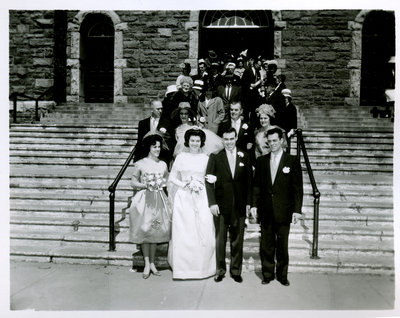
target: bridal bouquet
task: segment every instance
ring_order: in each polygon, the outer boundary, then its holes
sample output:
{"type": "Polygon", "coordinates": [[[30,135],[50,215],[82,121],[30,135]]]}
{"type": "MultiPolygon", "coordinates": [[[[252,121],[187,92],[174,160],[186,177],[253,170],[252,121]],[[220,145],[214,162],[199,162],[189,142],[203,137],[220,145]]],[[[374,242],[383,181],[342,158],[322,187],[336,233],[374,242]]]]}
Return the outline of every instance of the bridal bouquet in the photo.
{"type": "Polygon", "coordinates": [[[159,191],[163,189],[166,185],[166,180],[161,173],[145,173],[143,177],[143,180],[146,185],[148,190],[151,191],[159,191]]]}
{"type": "Polygon", "coordinates": [[[202,189],[203,191],[204,185],[205,184],[201,181],[195,178],[191,177],[191,179],[189,183],[187,184],[187,188],[193,193],[199,194],[202,189]]]}

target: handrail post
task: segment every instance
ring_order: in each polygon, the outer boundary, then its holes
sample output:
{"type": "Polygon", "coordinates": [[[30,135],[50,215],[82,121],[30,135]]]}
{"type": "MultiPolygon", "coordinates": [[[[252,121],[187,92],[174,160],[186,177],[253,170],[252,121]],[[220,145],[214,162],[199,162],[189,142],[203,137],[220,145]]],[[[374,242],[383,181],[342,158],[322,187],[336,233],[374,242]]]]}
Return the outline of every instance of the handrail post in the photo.
{"type": "Polygon", "coordinates": [[[114,221],[115,217],[115,189],[111,189],[109,197],[110,199],[109,228],[109,251],[115,251],[116,246],[115,245],[115,225],[114,221]]]}
{"type": "Polygon", "coordinates": [[[13,93],[13,123],[16,123],[17,121],[17,94],[15,93],[13,93]]]}
{"type": "Polygon", "coordinates": [[[297,150],[296,154],[298,158],[300,158],[301,148],[301,141],[303,136],[302,135],[302,131],[301,129],[297,129],[296,131],[297,135],[297,150]]]}
{"type": "Polygon", "coordinates": [[[318,242],[319,222],[319,208],[320,194],[321,193],[318,192],[314,193],[314,211],[313,230],[313,234],[312,253],[311,258],[314,259],[319,259],[318,252],[318,242]]]}
{"type": "Polygon", "coordinates": [[[35,121],[39,121],[38,115],[39,101],[37,98],[35,101],[35,121]]]}
{"type": "Polygon", "coordinates": [[[307,170],[313,190],[314,203],[313,222],[313,239],[312,246],[311,259],[319,259],[318,254],[319,217],[320,192],[318,191],[315,180],[312,170],[307,152],[304,141],[301,128],[296,130],[297,136],[297,152],[298,158],[300,155],[300,150],[302,150],[303,155],[307,170]]]}

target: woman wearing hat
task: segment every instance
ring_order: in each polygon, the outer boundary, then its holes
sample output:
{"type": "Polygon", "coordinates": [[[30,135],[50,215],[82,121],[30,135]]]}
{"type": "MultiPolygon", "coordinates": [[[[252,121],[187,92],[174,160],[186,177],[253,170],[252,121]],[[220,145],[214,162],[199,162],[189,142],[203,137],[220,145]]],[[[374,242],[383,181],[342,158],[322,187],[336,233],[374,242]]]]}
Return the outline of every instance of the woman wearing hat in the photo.
{"type": "Polygon", "coordinates": [[[182,73],[178,76],[176,82],[176,86],[179,88],[177,89],[181,88],[181,81],[183,77],[190,77],[191,67],[190,63],[185,62],[180,64],[181,71],[182,73]]]}
{"type": "Polygon", "coordinates": [[[191,128],[186,131],[184,135],[184,143],[189,151],[178,154],[173,165],[168,182],[169,188],[169,197],[172,202],[173,209],[172,226],[172,237],[169,245],[168,260],[173,272],[173,279],[200,279],[212,276],[216,273],[215,239],[215,233],[213,217],[209,208],[205,186],[205,181],[213,182],[212,176],[205,176],[208,161],[208,157],[202,150],[205,144],[206,139],[206,135],[202,129],[196,128],[191,128]]]}
{"type": "MultiPolygon", "coordinates": [[[[185,144],[185,139],[184,138],[186,131],[196,126],[196,128],[201,128],[196,125],[196,114],[192,110],[188,102],[181,102],[178,107],[172,114],[173,118],[179,116],[180,124],[175,131],[175,135],[177,143],[175,147],[174,154],[175,158],[179,153],[184,152],[188,152],[189,150],[185,144]]],[[[203,128],[202,131],[206,134],[207,138],[206,145],[201,149],[204,153],[208,154],[219,151],[223,148],[222,139],[217,135],[210,130],[203,128]]]]}
{"type": "Polygon", "coordinates": [[[183,76],[180,82],[180,87],[173,97],[172,102],[175,106],[176,108],[182,102],[188,102],[193,112],[197,113],[197,106],[198,100],[196,95],[192,88],[193,88],[193,82],[192,78],[188,76],[183,76]]]}
{"type": "Polygon", "coordinates": [[[167,164],[163,161],[159,160],[159,155],[164,143],[162,136],[156,132],[149,132],[143,139],[144,152],[148,154],[146,157],[134,163],[132,178],[131,184],[136,192],[132,200],[130,208],[130,241],[136,244],[140,244],[144,260],[143,278],[148,279],[151,273],[156,276],[161,276],[155,265],[155,256],[158,243],[164,243],[169,241],[171,236],[171,219],[172,211],[167,197],[164,191],[168,175],[167,164]]]}
{"type": "Polygon", "coordinates": [[[297,111],[296,107],[292,102],[292,93],[290,89],[282,89],[281,93],[285,100],[285,105],[282,109],[279,114],[278,123],[281,128],[282,128],[291,135],[292,134],[293,134],[295,129],[297,129],[297,111]]]}
{"type": "MultiPolygon", "coordinates": [[[[256,113],[258,117],[258,126],[255,131],[255,157],[258,158],[259,156],[268,154],[271,150],[267,141],[267,136],[266,132],[271,129],[276,127],[280,128],[281,127],[271,125],[271,119],[275,117],[275,110],[272,105],[266,104],[262,104],[256,109],[256,113]]],[[[287,146],[286,138],[284,138],[284,143],[283,148],[286,148],[287,146]]]]}

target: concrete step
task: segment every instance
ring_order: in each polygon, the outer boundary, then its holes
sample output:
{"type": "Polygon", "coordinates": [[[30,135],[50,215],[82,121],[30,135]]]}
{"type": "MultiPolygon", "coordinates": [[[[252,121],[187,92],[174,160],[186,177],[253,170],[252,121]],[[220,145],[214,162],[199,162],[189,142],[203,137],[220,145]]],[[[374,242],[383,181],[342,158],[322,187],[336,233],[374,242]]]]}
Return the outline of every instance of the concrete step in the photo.
{"type": "MultiPolygon", "coordinates": [[[[128,140],[137,139],[137,132],[129,133],[114,133],[102,132],[101,134],[96,132],[85,133],[73,131],[65,132],[43,132],[31,131],[29,137],[31,141],[40,140],[44,138],[59,139],[63,138],[67,140],[70,139],[84,139],[82,138],[89,139],[110,139],[108,140],[121,139],[128,140]]],[[[9,137],[17,140],[20,138],[27,138],[27,132],[23,131],[11,131],[9,137]]]]}
{"type": "Polygon", "coordinates": [[[125,125],[118,126],[118,125],[109,126],[89,125],[83,125],[79,126],[75,125],[70,125],[32,124],[12,124],[10,131],[13,132],[24,132],[47,133],[69,133],[74,132],[82,134],[89,133],[99,133],[122,134],[126,134],[137,133],[137,127],[125,125]]]}
{"type": "MultiPolygon", "coordinates": [[[[84,264],[118,265],[137,268],[144,265],[140,251],[134,247],[131,251],[125,250],[118,250],[111,252],[102,248],[76,247],[45,247],[33,249],[31,246],[20,246],[11,249],[10,258],[14,260],[61,263],[84,264]]],[[[289,272],[310,272],[331,273],[351,273],[358,272],[374,274],[388,274],[393,273],[394,269],[393,255],[381,255],[377,257],[374,255],[357,255],[357,258],[345,255],[333,255],[324,251],[319,251],[320,259],[311,259],[307,252],[297,256],[291,254],[289,272]]],[[[261,267],[259,259],[255,258],[251,255],[244,255],[243,271],[259,271],[261,267]]],[[[160,256],[157,251],[156,266],[161,269],[169,267],[165,256],[160,256]]],[[[229,256],[226,263],[229,265],[229,256]]]]}

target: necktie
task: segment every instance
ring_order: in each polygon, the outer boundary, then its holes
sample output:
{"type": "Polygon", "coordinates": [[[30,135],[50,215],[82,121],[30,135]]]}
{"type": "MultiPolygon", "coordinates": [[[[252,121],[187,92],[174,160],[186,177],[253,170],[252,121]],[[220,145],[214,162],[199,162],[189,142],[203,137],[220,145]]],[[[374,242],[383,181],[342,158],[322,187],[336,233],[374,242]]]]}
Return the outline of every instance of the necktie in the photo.
{"type": "Polygon", "coordinates": [[[271,155],[271,175],[272,183],[273,185],[277,172],[279,163],[278,161],[278,157],[274,155],[271,155]]]}
{"type": "Polygon", "coordinates": [[[151,122],[150,129],[151,131],[155,131],[157,129],[158,123],[158,119],[157,119],[153,117],[151,117],[151,122]]]}
{"type": "Polygon", "coordinates": [[[234,127],[237,133],[238,136],[239,132],[239,128],[240,130],[239,124],[239,120],[235,120],[237,121],[233,121],[232,125],[233,129],[234,127]]]}
{"type": "Polygon", "coordinates": [[[234,151],[230,151],[226,153],[228,153],[228,160],[232,176],[233,177],[234,177],[235,167],[235,158],[233,152],[234,151]]]}

